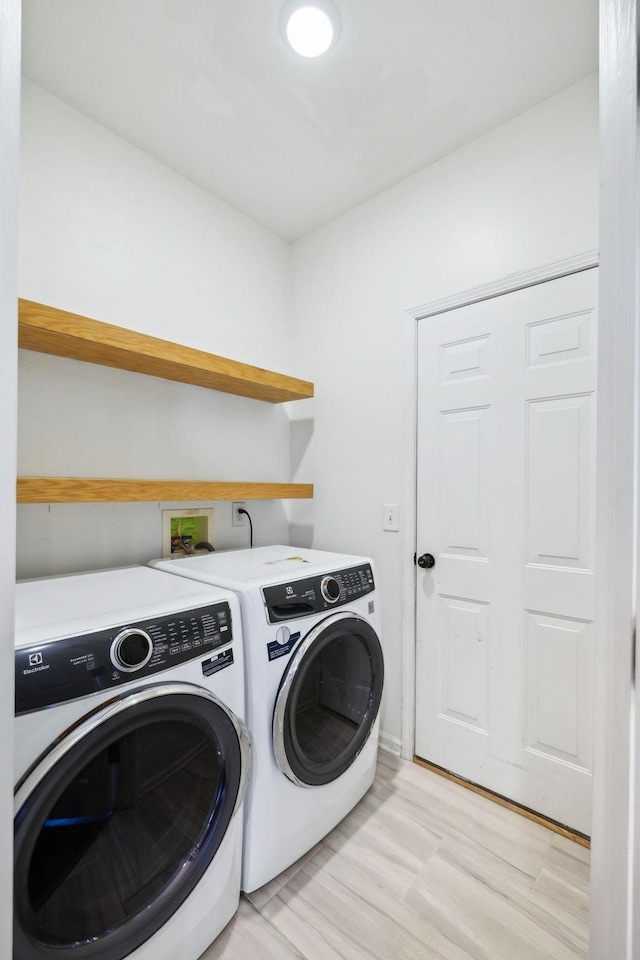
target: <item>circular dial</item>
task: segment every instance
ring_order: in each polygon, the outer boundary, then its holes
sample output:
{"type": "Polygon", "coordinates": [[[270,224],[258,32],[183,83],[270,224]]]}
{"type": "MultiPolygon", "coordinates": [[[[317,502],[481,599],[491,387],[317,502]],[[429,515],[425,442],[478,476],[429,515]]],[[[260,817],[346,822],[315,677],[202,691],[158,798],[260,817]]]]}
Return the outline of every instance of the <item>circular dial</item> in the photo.
{"type": "Polygon", "coordinates": [[[333,576],[325,576],[321,583],[321,593],[325,600],[330,603],[335,603],[340,597],[341,588],[338,582],[333,576]]]}
{"type": "Polygon", "coordinates": [[[153,644],[149,635],[143,630],[136,628],[124,630],[116,637],[111,646],[111,658],[114,665],[120,670],[127,672],[133,672],[142,668],[150,660],[153,650],[153,644]]]}

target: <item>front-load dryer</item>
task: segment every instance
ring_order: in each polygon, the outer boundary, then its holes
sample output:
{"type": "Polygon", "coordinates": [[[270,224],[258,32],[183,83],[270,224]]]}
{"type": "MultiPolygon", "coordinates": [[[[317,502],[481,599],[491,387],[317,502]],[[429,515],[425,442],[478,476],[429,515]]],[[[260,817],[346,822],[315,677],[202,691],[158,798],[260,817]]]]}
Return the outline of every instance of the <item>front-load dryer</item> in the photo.
{"type": "Polygon", "coordinates": [[[206,588],[143,566],[17,583],[16,596],[15,855],[14,872],[14,960],[122,960],[196,960],[234,914],[239,900],[243,819],[241,808],[250,765],[250,743],[244,724],[243,644],[238,599],[233,592],[206,588]]]}
{"type": "Polygon", "coordinates": [[[280,546],[273,546],[176,560],[154,561],[154,566],[236,592],[240,598],[243,621],[247,691],[247,721],[254,745],[254,766],[246,803],[242,887],[247,893],[263,885],[308,851],[354,807],[371,785],[375,773],[379,710],[384,670],[380,639],[380,612],[372,562],[365,558],[280,546]]]}

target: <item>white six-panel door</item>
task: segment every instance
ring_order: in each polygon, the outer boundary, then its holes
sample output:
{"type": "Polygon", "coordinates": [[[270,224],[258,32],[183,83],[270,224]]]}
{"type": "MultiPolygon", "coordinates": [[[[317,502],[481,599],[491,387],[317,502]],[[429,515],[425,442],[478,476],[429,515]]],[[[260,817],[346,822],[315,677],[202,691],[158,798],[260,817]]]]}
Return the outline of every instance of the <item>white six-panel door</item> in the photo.
{"type": "Polygon", "coordinates": [[[581,832],[590,832],[595,534],[597,270],[590,270],[419,321],[418,342],[418,477],[417,534],[418,554],[432,553],[436,566],[417,570],[416,754],[581,832]]]}

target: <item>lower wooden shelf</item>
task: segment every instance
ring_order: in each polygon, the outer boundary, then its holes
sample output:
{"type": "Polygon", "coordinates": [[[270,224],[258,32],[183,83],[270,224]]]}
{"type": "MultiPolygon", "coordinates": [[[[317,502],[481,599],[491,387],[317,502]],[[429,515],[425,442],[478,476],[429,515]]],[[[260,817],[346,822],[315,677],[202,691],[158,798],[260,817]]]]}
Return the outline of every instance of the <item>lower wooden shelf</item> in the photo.
{"type": "Polygon", "coordinates": [[[166,501],[296,499],[313,498],[313,484],[163,480],[102,478],[30,477],[18,477],[17,482],[17,503],[125,502],[166,501]]]}

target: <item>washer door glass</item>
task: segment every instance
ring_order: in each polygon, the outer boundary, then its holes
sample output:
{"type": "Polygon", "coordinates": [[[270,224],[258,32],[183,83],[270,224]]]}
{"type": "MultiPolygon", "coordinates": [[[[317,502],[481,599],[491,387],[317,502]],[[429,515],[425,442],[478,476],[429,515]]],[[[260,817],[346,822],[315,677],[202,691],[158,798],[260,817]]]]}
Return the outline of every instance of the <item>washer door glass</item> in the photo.
{"type": "Polygon", "coordinates": [[[243,726],[204,689],[179,684],[146,687],[87,717],[41,760],[18,791],[20,806],[15,817],[14,920],[14,960],[32,960],[39,957],[95,957],[104,960],[122,959],[152,935],[184,901],[212,861],[241,798],[246,762],[243,726]]]}
{"type": "Polygon", "coordinates": [[[382,693],[384,671],[382,650],[378,636],[368,622],[352,614],[342,613],[327,618],[315,627],[299,645],[282,679],[274,711],[273,738],[275,756],[280,769],[294,782],[307,786],[325,785],[342,775],[354,761],[368,737],[376,720],[382,693]]]}

